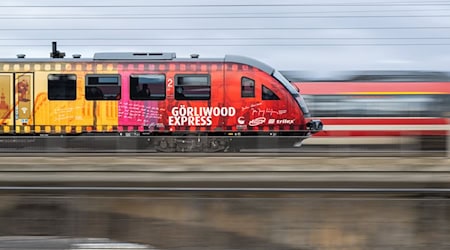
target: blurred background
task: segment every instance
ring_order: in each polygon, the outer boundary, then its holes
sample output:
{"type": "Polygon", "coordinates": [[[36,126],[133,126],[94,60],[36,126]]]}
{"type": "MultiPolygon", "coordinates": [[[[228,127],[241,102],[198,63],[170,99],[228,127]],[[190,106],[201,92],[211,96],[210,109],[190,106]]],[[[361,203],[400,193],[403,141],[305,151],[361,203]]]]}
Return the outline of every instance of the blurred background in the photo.
{"type": "MultiPolygon", "coordinates": [[[[81,54],[82,58],[91,58],[95,52],[176,52],[182,58],[194,53],[203,58],[222,58],[227,54],[246,56],[260,60],[280,71],[303,95],[313,118],[321,119],[325,129],[307,140],[300,149],[257,151],[265,144],[263,139],[244,155],[154,155],[136,151],[118,151],[99,154],[68,154],[54,151],[59,142],[52,145],[46,154],[31,154],[35,149],[1,148],[0,180],[0,249],[316,249],[447,249],[450,232],[449,171],[450,139],[450,1],[442,0],[267,0],[263,2],[254,0],[168,0],[164,1],[122,0],[73,1],[65,0],[3,0],[0,5],[0,58],[16,58],[16,54],[25,54],[27,58],[49,58],[51,41],[57,41],[59,49],[68,55],[81,54]]],[[[45,141],[39,152],[46,152],[45,141]]]]}

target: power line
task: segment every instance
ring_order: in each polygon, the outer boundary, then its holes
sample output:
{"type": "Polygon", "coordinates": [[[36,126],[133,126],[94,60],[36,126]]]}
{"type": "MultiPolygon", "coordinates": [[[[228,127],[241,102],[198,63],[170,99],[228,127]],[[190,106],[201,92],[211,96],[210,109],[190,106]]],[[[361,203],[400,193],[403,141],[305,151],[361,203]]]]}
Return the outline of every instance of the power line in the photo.
{"type": "MultiPolygon", "coordinates": [[[[438,9],[394,9],[372,10],[342,10],[320,11],[300,11],[278,12],[262,12],[242,13],[244,12],[236,13],[208,13],[211,14],[231,14],[229,15],[238,14],[248,15],[255,14],[269,14],[267,15],[274,14],[319,14],[340,13],[360,13],[381,12],[385,13],[388,12],[427,12],[436,11],[440,12],[445,11],[450,11],[450,9],[443,9],[443,7],[442,7],[438,9]]],[[[202,13],[199,13],[195,14],[191,14],[194,15],[209,15],[207,14],[202,13]]],[[[153,15],[158,14],[154,13],[156,14],[151,14],[153,15]]],[[[161,14],[164,15],[166,14],[161,14]]],[[[183,14],[186,15],[188,14],[183,14]]]]}
{"type": "Polygon", "coordinates": [[[210,41],[217,41],[260,40],[325,40],[323,39],[330,40],[443,40],[450,39],[450,37],[242,37],[232,38],[228,37],[224,38],[204,38],[188,37],[166,38],[56,38],[53,37],[49,38],[0,38],[0,40],[7,41],[74,41],[183,41],[187,40],[210,41]]]}
{"type": "MultiPolygon", "coordinates": [[[[277,43],[271,44],[145,44],[147,45],[141,44],[114,44],[116,45],[108,44],[94,44],[90,45],[82,44],[60,44],[60,46],[69,47],[188,47],[186,46],[195,47],[316,47],[353,46],[449,46],[450,43],[367,43],[339,44],[337,43],[319,44],[316,43],[312,44],[303,43],[299,44],[293,43],[289,44],[277,43]]],[[[1,47],[48,47],[48,44],[44,45],[38,44],[4,44],[0,46],[1,47]]]]}
{"type": "Polygon", "coordinates": [[[266,4],[176,4],[170,5],[162,4],[158,4],[116,5],[1,5],[0,8],[209,8],[218,7],[222,8],[231,7],[343,7],[354,6],[369,7],[392,6],[445,6],[450,5],[450,3],[446,2],[428,2],[424,3],[414,2],[373,2],[371,3],[312,3],[296,4],[288,3],[266,4]]]}
{"type": "Polygon", "coordinates": [[[238,31],[261,30],[403,30],[437,29],[450,29],[450,26],[407,26],[405,27],[234,27],[215,27],[209,28],[205,27],[199,28],[117,28],[51,28],[0,28],[0,31],[212,31],[238,31]]]}
{"type": "MultiPolygon", "coordinates": [[[[183,16],[187,16],[216,15],[278,15],[301,14],[319,14],[342,13],[360,13],[383,12],[383,13],[390,12],[430,12],[435,11],[439,12],[450,11],[450,9],[446,9],[442,7],[438,9],[393,9],[371,10],[344,10],[310,11],[283,11],[261,12],[220,12],[198,13],[183,13],[183,16]]],[[[147,13],[153,16],[165,16],[169,14],[157,13],[147,13]]],[[[103,16],[101,15],[94,15],[97,16],[103,16]]]]}
{"type": "Polygon", "coordinates": [[[319,18],[331,19],[336,18],[404,18],[443,17],[450,17],[450,14],[443,15],[436,14],[432,15],[329,15],[325,16],[321,15],[317,16],[304,16],[294,15],[272,16],[221,16],[217,15],[205,16],[186,16],[182,15],[164,16],[150,16],[146,15],[120,16],[117,15],[113,16],[46,16],[4,16],[6,15],[0,16],[0,19],[264,19],[281,19],[294,18],[298,19],[319,18]]]}

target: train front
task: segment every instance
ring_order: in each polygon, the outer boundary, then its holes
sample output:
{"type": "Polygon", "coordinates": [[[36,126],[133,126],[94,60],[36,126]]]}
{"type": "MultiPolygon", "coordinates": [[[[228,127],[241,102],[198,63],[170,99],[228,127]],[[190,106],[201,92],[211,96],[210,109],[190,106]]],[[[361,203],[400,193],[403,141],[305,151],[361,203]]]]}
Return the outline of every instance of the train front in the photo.
{"type": "Polygon", "coordinates": [[[310,119],[310,113],[306,103],[300,93],[299,89],[298,89],[287,80],[280,72],[276,71],[273,74],[274,77],[287,88],[291,95],[294,97],[302,112],[304,117],[306,126],[305,129],[305,135],[308,136],[314,134],[323,130],[323,124],[321,120],[315,119],[310,119]]]}

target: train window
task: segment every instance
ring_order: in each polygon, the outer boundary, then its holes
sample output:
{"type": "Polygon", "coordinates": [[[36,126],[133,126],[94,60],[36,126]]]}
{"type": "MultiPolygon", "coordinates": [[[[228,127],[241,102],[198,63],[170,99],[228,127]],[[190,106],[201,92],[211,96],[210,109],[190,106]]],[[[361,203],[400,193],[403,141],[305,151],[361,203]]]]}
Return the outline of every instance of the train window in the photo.
{"type": "Polygon", "coordinates": [[[252,79],[246,77],[242,77],[241,80],[241,97],[255,97],[255,81],[252,79]]]}
{"type": "Polygon", "coordinates": [[[144,75],[130,75],[130,100],[164,100],[166,95],[166,78],[164,74],[148,74],[144,75]]]}
{"type": "Polygon", "coordinates": [[[120,80],[120,75],[87,75],[86,78],[85,92],[85,96],[87,100],[119,100],[121,95],[120,80]]]}
{"type": "Polygon", "coordinates": [[[209,100],[211,95],[210,76],[208,75],[175,75],[175,100],[209,100]]]}
{"type": "Polygon", "coordinates": [[[262,89],[262,100],[279,100],[279,97],[271,90],[265,86],[263,84],[262,89]]]}
{"type": "Polygon", "coordinates": [[[76,74],[48,74],[48,100],[76,100],[76,74]]]}

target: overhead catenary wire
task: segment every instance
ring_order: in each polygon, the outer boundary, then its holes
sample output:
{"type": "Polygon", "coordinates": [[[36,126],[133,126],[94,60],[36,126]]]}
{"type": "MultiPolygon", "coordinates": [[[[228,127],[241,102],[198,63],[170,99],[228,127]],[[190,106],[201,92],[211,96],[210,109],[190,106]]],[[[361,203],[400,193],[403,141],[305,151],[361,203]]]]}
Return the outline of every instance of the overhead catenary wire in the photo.
{"type": "MultiPolygon", "coordinates": [[[[350,44],[342,43],[326,43],[322,44],[312,43],[295,43],[297,44],[289,43],[283,43],[261,44],[200,44],[194,43],[196,44],[88,44],[61,44],[61,46],[68,47],[169,47],[167,46],[174,47],[318,47],[351,46],[449,46],[450,43],[354,43],[350,44]]],[[[48,44],[4,44],[0,46],[1,47],[48,47],[48,44]]]]}
{"type": "Polygon", "coordinates": [[[114,37],[108,38],[57,38],[53,37],[45,38],[0,38],[0,41],[47,41],[51,40],[64,41],[183,41],[188,40],[211,41],[218,41],[251,40],[321,40],[325,39],[330,40],[445,40],[450,39],[450,35],[449,37],[233,37],[214,38],[208,37],[194,37],[158,38],[153,37],[151,38],[118,38],[114,37]]]}
{"type": "MultiPolygon", "coordinates": [[[[450,11],[450,9],[448,9],[444,6],[437,9],[391,9],[383,9],[361,10],[355,10],[343,9],[339,10],[315,11],[304,11],[300,10],[296,11],[274,11],[266,12],[268,11],[261,12],[257,11],[249,12],[214,12],[202,13],[198,12],[194,13],[191,12],[187,13],[183,13],[184,16],[199,16],[222,15],[228,15],[232,16],[243,15],[279,15],[302,14],[326,14],[335,13],[333,14],[342,13],[364,13],[383,12],[381,13],[398,12],[400,13],[405,12],[411,13],[418,12],[443,12],[450,11]]],[[[157,16],[165,16],[170,14],[164,13],[158,13],[154,11],[152,12],[147,12],[148,15],[157,16]]],[[[96,13],[95,16],[106,16],[108,15],[96,13]]],[[[64,15],[64,17],[69,18],[76,15],[64,15]]],[[[4,16],[8,17],[8,12],[1,16],[4,16]]]]}
{"type": "Polygon", "coordinates": [[[365,27],[358,27],[353,27],[194,27],[196,28],[188,27],[179,27],[175,28],[171,27],[166,27],[152,28],[146,27],[134,28],[136,27],[126,28],[119,27],[111,28],[106,27],[100,28],[72,28],[74,27],[66,28],[24,28],[20,27],[14,28],[0,28],[0,31],[153,31],[190,31],[229,30],[240,30],[244,31],[251,30],[340,30],[338,29],[345,30],[399,30],[406,29],[404,30],[419,29],[450,29],[450,26],[403,26],[405,27],[397,26],[389,26],[381,27],[383,26],[365,27]]]}
{"type": "Polygon", "coordinates": [[[53,4],[29,3],[21,4],[0,5],[0,20],[11,20],[16,26],[0,25],[0,46],[6,51],[13,47],[25,47],[37,51],[36,47],[47,47],[49,41],[60,41],[60,46],[90,48],[97,51],[103,47],[129,50],[133,48],[170,47],[207,47],[211,48],[232,47],[254,47],[275,49],[287,47],[381,47],[410,48],[415,46],[448,48],[450,37],[445,35],[450,28],[450,24],[446,20],[450,19],[450,1],[399,1],[353,2],[343,0],[325,3],[316,1],[305,3],[291,2],[252,4],[244,2],[215,2],[200,4],[193,1],[179,4],[158,4],[151,2],[110,2],[106,4],[94,3],[87,1],[64,4],[60,2],[53,4]],[[13,15],[20,8],[24,8],[24,15],[13,15]],[[421,22],[436,19],[440,22],[421,22]],[[90,22],[88,20],[106,20],[90,22]],[[417,23],[410,20],[422,20],[417,23]],[[156,20],[147,22],[139,20],[156,20]],[[228,19],[233,21],[221,22],[228,19]],[[70,8],[79,8],[74,11],[70,8]]]}
{"type": "Polygon", "coordinates": [[[114,20],[121,19],[286,19],[290,18],[303,19],[317,18],[318,19],[323,18],[327,19],[340,18],[414,18],[419,18],[432,17],[437,18],[450,17],[450,14],[436,14],[432,15],[326,15],[305,16],[293,15],[267,16],[227,16],[223,15],[197,16],[174,15],[160,16],[143,15],[123,16],[118,15],[104,16],[25,16],[21,17],[15,16],[8,16],[4,15],[0,16],[0,19],[116,19],[114,20]]]}
{"type": "Polygon", "coordinates": [[[331,41],[329,40],[349,41],[354,40],[358,41],[369,40],[450,40],[450,37],[294,37],[240,37],[232,38],[228,37],[220,38],[204,38],[185,37],[171,38],[167,37],[157,38],[113,38],[60,38],[50,37],[48,38],[0,38],[0,41],[49,41],[53,40],[60,41],[84,41],[82,42],[101,41],[103,42],[108,41],[251,41],[255,40],[262,41],[273,41],[282,40],[287,41],[320,40],[324,40],[331,41]]]}
{"type": "Polygon", "coordinates": [[[239,7],[251,7],[255,8],[260,7],[346,7],[353,6],[368,7],[391,6],[446,6],[450,5],[450,2],[437,1],[421,2],[415,2],[410,1],[406,2],[382,2],[358,3],[354,2],[340,3],[287,3],[261,4],[248,4],[244,3],[240,4],[126,4],[128,5],[120,4],[70,4],[66,5],[48,4],[25,4],[21,5],[16,4],[6,5],[0,5],[1,8],[77,8],[211,8],[216,7],[220,8],[239,7]]]}

